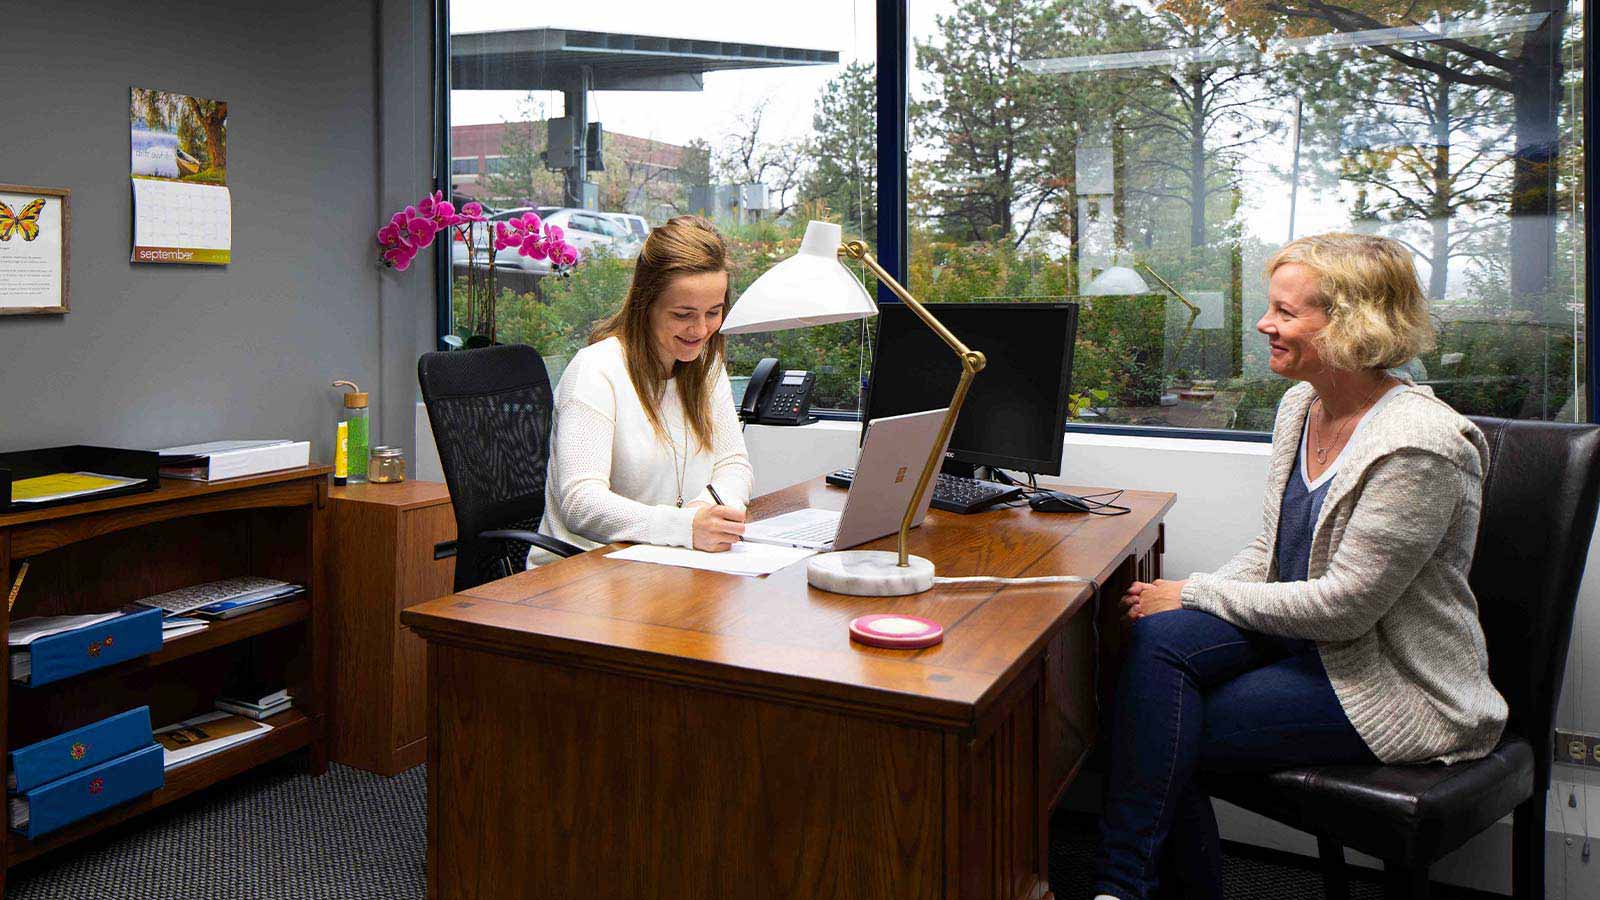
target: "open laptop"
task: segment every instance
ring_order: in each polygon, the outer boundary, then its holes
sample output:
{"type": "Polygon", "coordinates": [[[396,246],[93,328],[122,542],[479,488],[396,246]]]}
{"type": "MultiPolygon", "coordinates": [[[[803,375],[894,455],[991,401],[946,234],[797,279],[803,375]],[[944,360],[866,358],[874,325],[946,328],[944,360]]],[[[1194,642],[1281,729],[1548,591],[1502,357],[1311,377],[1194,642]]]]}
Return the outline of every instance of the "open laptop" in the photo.
{"type": "MultiPolygon", "coordinates": [[[[843,511],[809,509],[794,511],[746,525],[743,541],[822,550],[846,549],[898,531],[907,505],[932,448],[948,408],[874,419],[869,424],[843,511]]],[[[931,486],[922,499],[912,523],[914,528],[924,520],[932,493],[931,486]]]]}

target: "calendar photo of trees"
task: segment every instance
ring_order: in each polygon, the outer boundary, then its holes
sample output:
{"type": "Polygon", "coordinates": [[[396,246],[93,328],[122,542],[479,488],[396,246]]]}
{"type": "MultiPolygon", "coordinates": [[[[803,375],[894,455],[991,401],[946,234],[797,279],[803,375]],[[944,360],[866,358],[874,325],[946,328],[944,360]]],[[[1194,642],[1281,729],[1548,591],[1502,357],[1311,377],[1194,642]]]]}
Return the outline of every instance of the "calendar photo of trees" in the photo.
{"type": "Polygon", "coordinates": [[[178,93],[135,87],[131,89],[130,116],[132,160],[131,171],[135,177],[225,186],[227,167],[226,126],[228,104],[224,101],[197,98],[178,93]]]}

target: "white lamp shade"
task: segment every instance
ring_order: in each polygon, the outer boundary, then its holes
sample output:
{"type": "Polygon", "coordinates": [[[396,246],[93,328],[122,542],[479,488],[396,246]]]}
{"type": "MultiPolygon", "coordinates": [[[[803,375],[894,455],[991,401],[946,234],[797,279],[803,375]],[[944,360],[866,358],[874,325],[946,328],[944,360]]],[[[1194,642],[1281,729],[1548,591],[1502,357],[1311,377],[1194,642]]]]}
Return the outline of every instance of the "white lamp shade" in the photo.
{"type": "Polygon", "coordinates": [[[1125,266],[1113,265],[1099,274],[1080,292],[1084,295],[1099,296],[1134,295],[1149,293],[1148,285],[1136,271],[1125,266]]]}
{"type": "Polygon", "coordinates": [[[775,265],[755,281],[734,304],[720,329],[725,335],[772,331],[827,324],[870,317],[877,314],[877,307],[855,276],[838,260],[837,253],[842,241],[842,228],[837,224],[811,221],[797,255],[775,265]]]}

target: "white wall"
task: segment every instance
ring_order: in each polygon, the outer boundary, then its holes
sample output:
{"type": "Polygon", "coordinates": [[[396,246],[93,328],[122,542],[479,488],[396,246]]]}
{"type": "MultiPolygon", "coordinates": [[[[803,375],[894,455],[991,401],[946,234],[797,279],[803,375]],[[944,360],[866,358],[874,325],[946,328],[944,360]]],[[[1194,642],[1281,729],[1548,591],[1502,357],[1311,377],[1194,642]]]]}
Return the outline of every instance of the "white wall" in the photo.
{"type": "MultiPolygon", "coordinates": [[[[1061,478],[1045,481],[1088,487],[1172,491],[1179,499],[1167,517],[1165,572],[1174,579],[1216,567],[1257,533],[1266,474],[1268,445],[1261,443],[1144,438],[1069,433],[1065,438],[1061,478]]],[[[1558,765],[1548,804],[1547,897],[1557,900],[1600,900],[1600,853],[1583,862],[1584,833],[1600,836],[1600,770],[1558,765]]],[[[750,426],[744,434],[756,473],[755,494],[769,492],[854,463],[860,427],[853,423],[821,422],[798,428],[750,426]]],[[[1577,613],[1558,723],[1562,727],[1593,732],[1600,729],[1600,636],[1600,544],[1592,544],[1577,613]]],[[[1510,892],[1510,824],[1508,819],[1479,836],[1435,866],[1432,877],[1447,883],[1505,894],[1510,892]]],[[[1315,856],[1314,838],[1220,802],[1216,805],[1223,838],[1315,856]]],[[[436,454],[429,458],[433,441],[419,403],[417,477],[439,479],[436,454]]],[[[1377,867],[1378,861],[1349,852],[1349,862],[1377,867]]]]}

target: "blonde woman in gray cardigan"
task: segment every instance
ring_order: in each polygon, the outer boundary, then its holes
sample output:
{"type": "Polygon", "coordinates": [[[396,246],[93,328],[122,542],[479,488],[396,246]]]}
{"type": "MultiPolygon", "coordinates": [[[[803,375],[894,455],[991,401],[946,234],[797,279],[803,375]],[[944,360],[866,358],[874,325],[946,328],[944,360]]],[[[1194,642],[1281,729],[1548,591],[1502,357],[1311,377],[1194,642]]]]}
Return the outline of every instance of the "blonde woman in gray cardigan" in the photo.
{"type": "Polygon", "coordinates": [[[1096,865],[1097,897],[1133,900],[1153,895],[1160,854],[1170,851],[1185,897],[1221,897],[1220,850],[1209,799],[1194,786],[1197,770],[1261,771],[1310,764],[1450,762],[1481,757],[1495,746],[1505,722],[1508,707],[1489,681],[1485,643],[1468,579],[1489,452],[1480,431],[1428,390],[1390,372],[1433,344],[1426,304],[1408,251],[1392,240],[1365,235],[1331,234],[1294,240],[1270,259],[1268,309],[1256,326],[1269,344],[1271,370],[1295,381],[1278,406],[1261,534],[1217,571],[1133,586],[1122,600],[1132,626],[1112,724],[1112,761],[1096,865]]]}

